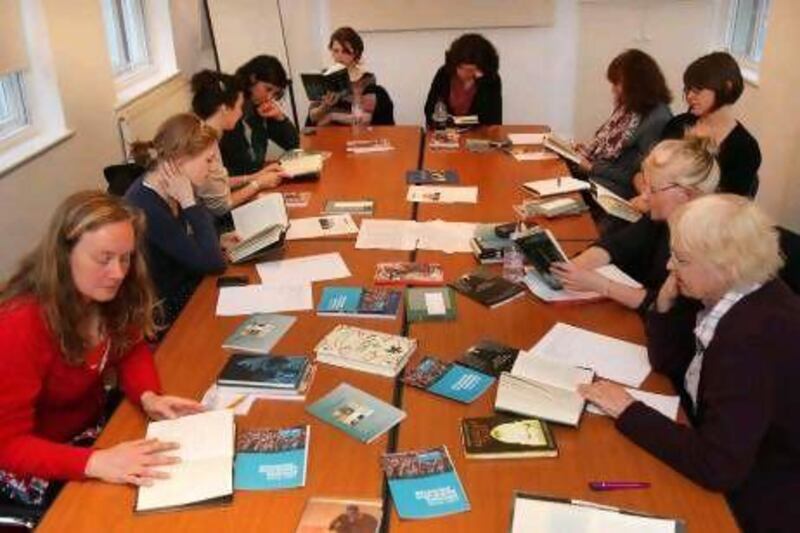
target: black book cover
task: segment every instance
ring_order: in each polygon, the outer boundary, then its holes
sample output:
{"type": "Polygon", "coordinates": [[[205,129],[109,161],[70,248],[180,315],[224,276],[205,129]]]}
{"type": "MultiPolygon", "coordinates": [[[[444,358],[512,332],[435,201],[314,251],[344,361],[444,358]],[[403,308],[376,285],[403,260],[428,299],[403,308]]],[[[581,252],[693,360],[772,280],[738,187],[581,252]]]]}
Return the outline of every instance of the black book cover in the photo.
{"type": "Polygon", "coordinates": [[[464,356],[458,361],[459,363],[490,375],[497,377],[503,372],[510,372],[519,353],[518,349],[499,343],[493,341],[483,340],[468,349],[464,356]]]}
{"type": "Polygon", "coordinates": [[[285,356],[238,354],[233,354],[220,373],[217,380],[218,385],[289,389],[296,389],[303,377],[308,363],[308,358],[304,356],[285,356]]]}
{"type": "Polygon", "coordinates": [[[511,282],[499,276],[494,275],[490,273],[479,270],[459,277],[451,286],[468,297],[473,299],[486,306],[493,307],[501,304],[517,296],[523,292],[523,288],[519,285],[511,282]]]}

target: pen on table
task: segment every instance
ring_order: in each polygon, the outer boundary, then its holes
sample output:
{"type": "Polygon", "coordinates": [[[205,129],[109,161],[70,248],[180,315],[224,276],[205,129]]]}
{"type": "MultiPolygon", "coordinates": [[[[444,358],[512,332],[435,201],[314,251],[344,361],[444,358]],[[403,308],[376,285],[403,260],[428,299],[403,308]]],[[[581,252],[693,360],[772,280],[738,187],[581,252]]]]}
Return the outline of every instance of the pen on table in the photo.
{"type": "Polygon", "coordinates": [[[247,395],[241,395],[238,397],[226,406],[226,409],[234,409],[246,399],[247,395]]]}
{"type": "Polygon", "coordinates": [[[596,491],[604,491],[628,489],[641,489],[650,488],[650,482],[632,481],[592,481],[588,483],[590,489],[596,491]]]}

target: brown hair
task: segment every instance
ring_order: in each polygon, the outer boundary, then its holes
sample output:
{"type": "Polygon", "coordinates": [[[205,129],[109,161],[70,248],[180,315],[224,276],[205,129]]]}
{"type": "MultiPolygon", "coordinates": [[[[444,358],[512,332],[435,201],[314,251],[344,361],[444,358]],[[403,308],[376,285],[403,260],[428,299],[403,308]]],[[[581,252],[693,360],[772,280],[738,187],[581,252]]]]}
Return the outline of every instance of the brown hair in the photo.
{"type": "Polygon", "coordinates": [[[714,110],[725,105],[729,105],[735,103],[744,91],[744,81],[739,67],[735,59],[726,52],[713,52],[697,59],[688,66],[683,75],[684,87],[685,92],[694,89],[707,89],[715,92],[714,110]]]}
{"type": "Polygon", "coordinates": [[[135,245],[128,272],[113,300],[93,303],[98,309],[102,326],[110,341],[109,358],[118,359],[144,336],[153,336],[155,332],[154,315],[155,297],[143,255],[144,216],[121,199],[99,191],[83,191],[71,195],[58,207],[44,236],[35,249],[22,260],[17,270],[0,289],[0,307],[5,307],[18,297],[34,296],[44,310],[46,321],[52,333],[58,341],[66,361],[74,365],[81,365],[88,347],[81,330],[87,313],[86,306],[74,283],[70,263],[71,252],[83,235],[111,223],[128,222],[134,227],[135,245]]]}
{"type": "Polygon", "coordinates": [[[448,71],[451,75],[455,74],[456,69],[459,65],[466,64],[474,65],[479,69],[487,76],[493,77],[497,75],[499,68],[499,56],[494,46],[483,35],[475,33],[468,33],[462,35],[452,42],[445,54],[445,65],[448,71]]]}
{"type": "Polygon", "coordinates": [[[153,140],[149,141],[137,141],[131,144],[130,151],[132,157],[136,163],[151,171],[159,161],[168,160],[184,156],[195,156],[207,148],[218,139],[218,134],[214,129],[206,124],[196,115],[189,113],[181,113],[171,117],[161,124],[153,140]]]}
{"type": "Polygon", "coordinates": [[[338,42],[344,49],[352,53],[356,62],[360,61],[364,50],[364,44],[362,39],[358,33],[351,27],[340,27],[331,34],[328,47],[329,49],[333,46],[334,42],[338,42]]]}
{"type": "Polygon", "coordinates": [[[607,78],[610,82],[621,86],[621,104],[630,111],[643,115],[647,114],[660,103],[669,104],[672,98],[663,74],[655,60],[649,54],[637,49],[630,49],[621,53],[612,60],[607,69],[607,78]]]}

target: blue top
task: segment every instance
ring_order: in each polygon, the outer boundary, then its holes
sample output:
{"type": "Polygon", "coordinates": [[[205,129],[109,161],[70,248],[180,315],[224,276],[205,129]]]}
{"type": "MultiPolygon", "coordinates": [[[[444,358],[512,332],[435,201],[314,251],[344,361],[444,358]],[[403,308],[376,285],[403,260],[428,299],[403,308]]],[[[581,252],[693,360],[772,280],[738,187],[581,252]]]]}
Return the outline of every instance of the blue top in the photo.
{"type": "Polygon", "coordinates": [[[143,177],[139,177],[124,194],[127,201],[144,212],[146,219],[146,258],[149,270],[163,307],[160,325],[169,327],[186,304],[204,275],[222,272],[226,267],[226,261],[219,244],[219,239],[211,213],[200,203],[182,210],[175,217],[166,201],[154,191],[143,184],[143,177]]]}

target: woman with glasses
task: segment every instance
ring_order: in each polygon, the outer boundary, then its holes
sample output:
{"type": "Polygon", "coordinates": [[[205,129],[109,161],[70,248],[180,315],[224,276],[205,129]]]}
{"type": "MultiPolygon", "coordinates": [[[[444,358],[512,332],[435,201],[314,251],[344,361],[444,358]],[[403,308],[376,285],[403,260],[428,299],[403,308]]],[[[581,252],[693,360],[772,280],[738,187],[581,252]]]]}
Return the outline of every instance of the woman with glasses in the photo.
{"type": "Polygon", "coordinates": [[[238,176],[257,173],[263,169],[270,159],[276,159],[284,151],[299,148],[299,136],[295,126],[284,112],[281,105],[288,82],[285,69],[277,58],[267,55],[260,55],[250,60],[237,70],[236,76],[244,93],[243,117],[233,129],[224,133],[219,144],[224,165],[231,175],[238,176]]]}
{"type": "Polygon", "coordinates": [[[644,449],[705,488],[725,493],[744,532],[797,532],[800,513],[796,500],[800,490],[800,427],[798,423],[800,364],[797,348],[800,338],[800,300],[776,275],[782,264],[777,233],[771,221],[749,200],[731,193],[702,197],[678,208],[670,217],[671,249],[670,272],[646,318],[648,356],[654,370],[668,376],[680,394],[692,426],[675,422],[632,398],[621,386],[603,381],[581,387],[581,394],[616,419],[616,428],[644,449]],[[680,295],[701,302],[702,308],[675,305],[680,295]]]}
{"type": "Polygon", "coordinates": [[[568,263],[556,263],[552,266],[553,272],[568,290],[597,292],[628,307],[642,311],[650,305],[667,276],[667,262],[669,258],[669,229],[665,221],[678,207],[695,198],[716,191],[719,178],[719,170],[709,139],[688,136],[686,139],[662,141],[654,147],[643,163],[646,186],[644,194],[650,205],[650,212],[635,223],[605,236],[568,263]],[[642,284],[643,288],[634,288],[612,281],[596,272],[595,268],[613,263],[642,284]]]}

